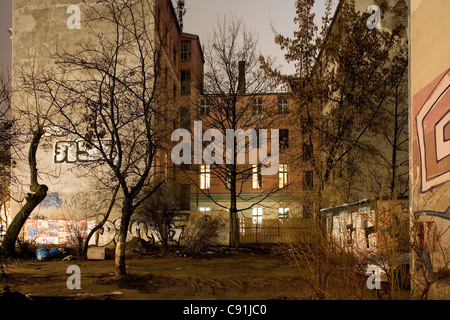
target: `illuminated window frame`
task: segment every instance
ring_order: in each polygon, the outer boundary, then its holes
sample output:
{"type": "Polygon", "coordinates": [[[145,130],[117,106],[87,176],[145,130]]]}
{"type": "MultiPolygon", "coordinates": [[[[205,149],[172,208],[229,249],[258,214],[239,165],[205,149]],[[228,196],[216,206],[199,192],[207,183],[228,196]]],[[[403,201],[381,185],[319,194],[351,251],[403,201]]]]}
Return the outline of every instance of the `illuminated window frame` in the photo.
{"type": "Polygon", "coordinates": [[[263,208],[252,208],[252,221],[254,225],[261,225],[262,223],[263,208]]]}
{"type": "Polygon", "coordinates": [[[286,164],[280,164],[279,167],[279,189],[287,187],[288,183],[288,165],[286,164]]]}
{"type": "Polygon", "coordinates": [[[261,166],[259,165],[252,165],[253,169],[252,170],[252,188],[255,189],[261,189],[262,187],[262,181],[261,166]]]}
{"type": "Polygon", "coordinates": [[[210,165],[208,164],[204,165],[201,165],[200,168],[200,187],[203,191],[204,190],[210,189],[210,165]]]}

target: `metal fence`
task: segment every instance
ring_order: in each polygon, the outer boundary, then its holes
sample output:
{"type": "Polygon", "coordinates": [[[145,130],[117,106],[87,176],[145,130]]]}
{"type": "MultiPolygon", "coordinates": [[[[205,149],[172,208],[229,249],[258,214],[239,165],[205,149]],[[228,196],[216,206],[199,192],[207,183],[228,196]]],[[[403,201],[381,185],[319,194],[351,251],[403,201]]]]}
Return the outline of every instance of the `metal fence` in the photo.
{"type": "Polygon", "coordinates": [[[291,243],[303,239],[311,228],[311,221],[308,219],[263,219],[259,223],[255,223],[252,219],[240,219],[240,243],[247,244],[257,244],[255,243],[266,244],[291,243]]]}

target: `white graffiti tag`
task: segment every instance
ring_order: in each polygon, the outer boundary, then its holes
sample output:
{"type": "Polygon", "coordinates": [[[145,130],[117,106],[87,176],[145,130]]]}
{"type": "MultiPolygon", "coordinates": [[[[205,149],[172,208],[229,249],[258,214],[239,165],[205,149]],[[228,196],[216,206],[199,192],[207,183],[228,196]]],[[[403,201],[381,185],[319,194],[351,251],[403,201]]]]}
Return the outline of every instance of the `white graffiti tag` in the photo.
{"type": "MultiPolygon", "coordinates": [[[[110,221],[106,221],[102,229],[95,233],[90,240],[89,245],[105,246],[113,242],[117,243],[121,223],[121,219],[116,219],[114,223],[110,221]]],[[[132,222],[128,232],[126,240],[129,241],[135,237],[139,238],[153,245],[161,242],[158,232],[152,227],[148,223],[136,220],[132,222]]],[[[171,229],[169,233],[169,243],[179,245],[181,239],[183,234],[184,226],[176,226],[172,223],[171,229]]]]}

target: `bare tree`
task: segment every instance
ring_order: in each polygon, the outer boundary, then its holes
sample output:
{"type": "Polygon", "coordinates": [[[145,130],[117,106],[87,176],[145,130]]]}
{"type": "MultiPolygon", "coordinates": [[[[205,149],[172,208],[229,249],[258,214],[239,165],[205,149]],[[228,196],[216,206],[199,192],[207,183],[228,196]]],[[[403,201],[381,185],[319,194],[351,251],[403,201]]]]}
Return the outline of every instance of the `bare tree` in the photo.
{"type": "Polygon", "coordinates": [[[0,223],[2,224],[1,231],[3,234],[3,223],[8,224],[7,206],[9,202],[10,171],[11,139],[12,133],[11,131],[13,123],[11,115],[10,89],[9,84],[9,77],[1,72],[0,77],[0,212],[2,213],[0,217],[0,223]]]}
{"type": "Polygon", "coordinates": [[[84,42],[77,44],[74,50],[64,50],[54,56],[57,68],[41,80],[41,92],[48,101],[54,104],[60,116],[51,122],[52,126],[59,127],[70,136],[83,142],[86,148],[89,163],[111,183],[120,185],[121,197],[121,223],[115,252],[115,273],[118,278],[126,276],[125,255],[126,238],[131,217],[138,207],[164,183],[151,184],[156,174],[153,168],[157,148],[163,148],[170,128],[160,121],[164,117],[166,121],[169,113],[163,111],[174,98],[167,89],[168,85],[162,76],[167,56],[171,56],[170,42],[166,40],[171,28],[175,27],[176,21],[163,22],[154,1],[146,0],[131,1],[125,0],[118,1],[107,0],[98,5],[88,5],[85,22],[91,32],[84,42]]]}
{"type": "MultiPolygon", "coordinates": [[[[11,113],[10,91],[9,82],[9,77],[1,73],[0,76],[0,212],[4,212],[6,220],[6,206],[9,200],[10,169],[11,134],[12,134],[11,130],[13,123],[11,113]]],[[[3,217],[1,217],[2,221],[3,217]]]]}
{"type": "Polygon", "coordinates": [[[150,197],[143,203],[136,213],[138,221],[142,221],[155,230],[160,241],[164,253],[168,252],[171,235],[173,231],[173,219],[178,208],[173,188],[170,188],[167,184],[161,187],[150,197]]]}
{"type": "MultiPolygon", "coordinates": [[[[284,75],[276,69],[271,68],[264,64],[266,59],[260,58],[268,74],[291,87],[298,107],[295,111],[294,124],[302,127],[302,133],[297,137],[315,148],[312,156],[306,161],[299,162],[299,167],[310,166],[314,170],[319,198],[315,211],[321,207],[351,200],[358,197],[355,177],[362,176],[361,170],[372,165],[371,160],[377,157],[386,157],[381,170],[379,165],[376,171],[378,180],[384,183],[376,190],[369,190],[378,194],[385,185],[391,185],[397,181],[400,153],[405,145],[403,138],[407,129],[403,120],[405,113],[394,108],[400,107],[404,108],[404,93],[406,57],[405,24],[395,25],[390,31],[373,29],[369,29],[366,25],[369,15],[356,12],[354,1],[343,1],[338,6],[339,13],[331,24],[332,1],[328,1],[326,13],[322,19],[323,24],[320,29],[314,22],[314,15],[312,11],[314,0],[300,0],[296,2],[297,14],[295,21],[300,27],[292,39],[278,34],[275,39],[282,49],[286,50],[286,60],[295,64],[297,70],[295,75],[284,75]],[[375,134],[380,132],[380,126],[387,129],[386,123],[381,120],[389,119],[396,128],[394,135],[384,130],[386,143],[390,142],[392,159],[381,153],[375,134]],[[330,195],[325,203],[321,203],[324,192],[330,195]]],[[[370,191],[366,188],[362,193],[366,195],[370,191]]],[[[304,159],[298,153],[295,158],[304,159]]]]}
{"type": "MultiPolygon", "coordinates": [[[[20,104],[16,109],[16,114],[19,119],[14,120],[10,118],[15,127],[10,126],[8,132],[9,145],[10,147],[14,144],[25,145],[29,143],[28,151],[25,157],[29,172],[30,183],[28,189],[32,192],[26,193],[25,202],[8,226],[2,245],[2,250],[5,255],[10,256],[14,256],[16,243],[17,239],[24,224],[35,208],[45,199],[48,190],[47,186],[39,182],[38,166],[36,157],[39,145],[45,132],[44,129],[50,116],[51,106],[43,105],[36,99],[37,89],[37,76],[39,72],[34,60],[30,59],[31,70],[29,74],[29,86],[23,88],[25,94],[33,96],[34,99],[24,99],[21,95],[17,93],[20,104]]],[[[4,94],[10,96],[5,100],[11,109],[11,91],[4,94]]],[[[21,147],[14,151],[18,154],[23,155],[21,147]]],[[[10,149],[8,155],[10,158],[12,150],[10,149]]]]}
{"type": "MultiPolygon", "coordinates": [[[[204,132],[209,134],[211,144],[204,149],[203,157],[207,151],[211,155],[210,164],[208,175],[219,181],[229,191],[230,197],[229,205],[225,205],[216,199],[209,186],[203,185],[197,179],[199,171],[195,170],[195,175],[187,171],[192,181],[203,194],[220,208],[228,210],[230,227],[229,240],[230,247],[239,247],[239,219],[238,214],[264,202],[268,198],[279,190],[278,186],[264,189],[264,193],[251,196],[244,195],[245,189],[244,184],[251,181],[255,168],[259,173],[272,163],[260,153],[258,159],[252,159],[246,150],[262,148],[266,146],[269,139],[258,134],[261,129],[267,129],[274,123],[276,107],[279,103],[269,93],[272,88],[272,84],[259,67],[258,56],[258,43],[255,34],[247,30],[242,18],[224,16],[218,19],[212,35],[204,50],[205,66],[204,83],[198,88],[201,93],[200,101],[195,101],[194,110],[198,110],[198,119],[201,120],[202,128],[193,128],[202,136],[201,140],[209,138],[203,136],[204,132]],[[250,161],[244,164],[239,159],[238,153],[244,154],[250,161]],[[238,208],[238,200],[245,200],[245,207],[238,208]],[[226,152],[223,148],[223,136],[226,137],[226,152]],[[199,103],[204,105],[199,108],[199,103]],[[230,132],[235,133],[234,137],[230,132]]],[[[277,150],[267,148],[272,157],[278,157],[277,150]]],[[[204,141],[194,141],[194,144],[203,145],[204,141]]],[[[194,164],[198,164],[194,156],[194,164]]],[[[272,136],[271,141],[276,137],[272,136]]]]}

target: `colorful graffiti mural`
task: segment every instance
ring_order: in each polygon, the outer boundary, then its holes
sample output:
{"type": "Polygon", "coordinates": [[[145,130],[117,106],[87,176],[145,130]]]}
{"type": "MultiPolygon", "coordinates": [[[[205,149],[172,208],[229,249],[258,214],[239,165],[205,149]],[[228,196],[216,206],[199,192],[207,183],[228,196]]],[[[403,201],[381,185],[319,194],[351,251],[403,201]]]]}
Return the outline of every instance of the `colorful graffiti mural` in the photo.
{"type": "MultiPolygon", "coordinates": [[[[96,224],[95,220],[28,220],[25,225],[25,231],[24,235],[26,241],[33,241],[39,244],[48,244],[61,245],[74,243],[79,237],[86,238],[89,232],[94,228],[96,224]]],[[[102,229],[96,232],[91,238],[89,244],[103,247],[115,243],[119,232],[121,220],[117,218],[114,222],[106,221],[102,229]]],[[[127,242],[136,237],[140,238],[154,245],[161,241],[158,234],[155,229],[145,222],[139,221],[133,221],[130,225],[127,237],[127,242]]],[[[183,234],[184,226],[178,226],[172,225],[172,229],[169,235],[169,242],[178,246],[183,234]]]]}
{"type": "Polygon", "coordinates": [[[416,114],[415,119],[415,126],[420,162],[420,175],[421,187],[420,191],[424,193],[435,187],[450,181],[450,78],[450,69],[440,76],[422,91],[418,93],[415,99],[416,114]]]}
{"type": "Polygon", "coordinates": [[[25,227],[25,231],[24,236],[26,241],[33,241],[39,244],[50,244],[59,245],[74,243],[77,236],[86,237],[89,231],[95,227],[95,220],[27,220],[25,227]]]}
{"type": "Polygon", "coordinates": [[[412,97],[412,121],[412,167],[413,211],[416,216],[426,212],[430,212],[443,218],[449,218],[450,202],[450,195],[447,191],[450,178],[450,67],[412,97]]]}

